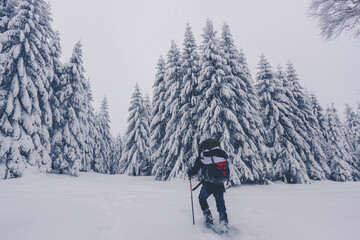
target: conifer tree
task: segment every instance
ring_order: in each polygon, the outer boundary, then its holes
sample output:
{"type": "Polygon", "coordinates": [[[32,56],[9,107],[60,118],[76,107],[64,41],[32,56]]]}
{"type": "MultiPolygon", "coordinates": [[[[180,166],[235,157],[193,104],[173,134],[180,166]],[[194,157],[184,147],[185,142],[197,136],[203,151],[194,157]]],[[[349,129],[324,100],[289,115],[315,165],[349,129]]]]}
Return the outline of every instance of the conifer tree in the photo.
{"type": "Polygon", "coordinates": [[[53,168],[61,171],[68,170],[72,175],[77,176],[82,167],[82,164],[85,160],[85,155],[86,143],[85,139],[88,132],[87,129],[87,112],[85,106],[87,106],[88,96],[85,90],[87,82],[84,76],[84,69],[82,59],[82,46],[79,41],[74,47],[72,56],[69,63],[64,64],[63,69],[63,73],[61,79],[61,88],[56,93],[59,103],[59,111],[62,118],[58,124],[54,128],[54,135],[52,139],[52,150],[53,168]]]}
{"type": "Polygon", "coordinates": [[[106,97],[105,96],[102,102],[100,110],[97,117],[98,119],[98,127],[99,137],[98,141],[99,145],[98,146],[99,150],[98,152],[99,156],[98,157],[101,161],[101,165],[103,165],[96,169],[102,169],[98,172],[106,173],[110,173],[112,166],[112,160],[111,155],[113,143],[112,137],[110,131],[110,118],[108,110],[108,102],[106,97]]]}
{"type": "Polygon", "coordinates": [[[148,144],[149,156],[149,162],[151,166],[151,170],[153,167],[153,163],[151,159],[152,158],[152,154],[151,150],[152,150],[150,146],[151,140],[151,134],[150,130],[152,114],[152,108],[153,108],[151,100],[149,94],[147,93],[144,99],[144,106],[146,110],[145,119],[146,119],[149,133],[149,139],[147,140],[148,144]]]}
{"type": "MultiPolygon", "coordinates": [[[[100,124],[99,117],[99,112],[98,112],[94,114],[94,119],[92,132],[94,135],[93,134],[94,140],[93,157],[93,161],[91,165],[93,171],[100,173],[105,173],[106,171],[104,160],[104,159],[101,152],[101,146],[102,144],[100,124]]],[[[92,128],[88,129],[91,130],[91,129],[92,128]]]]}
{"type": "Polygon", "coordinates": [[[176,177],[184,178],[186,175],[187,169],[194,164],[197,151],[197,142],[194,136],[196,134],[198,121],[196,118],[197,116],[196,109],[197,99],[197,81],[200,68],[199,63],[199,55],[197,51],[197,47],[192,30],[189,24],[187,24],[184,36],[183,49],[181,57],[181,68],[180,68],[182,79],[182,87],[181,85],[179,108],[181,118],[176,130],[176,133],[178,141],[173,147],[178,152],[175,154],[176,162],[169,176],[169,179],[176,177]]]}
{"type": "MultiPolygon", "coordinates": [[[[247,79],[248,79],[250,84],[249,86],[254,92],[255,90],[253,85],[254,83],[252,79],[250,70],[246,59],[245,54],[242,49],[240,49],[239,54],[238,61],[240,65],[241,69],[241,72],[243,72],[246,78],[247,79]]],[[[258,101],[255,102],[258,104],[258,101]]]]}
{"type": "Polygon", "coordinates": [[[144,99],[144,106],[146,110],[146,118],[148,122],[148,126],[150,126],[151,122],[151,116],[152,108],[152,104],[148,93],[147,93],[144,99]]]}
{"type": "Polygon", "coordinates": [[[157,68],[157,72],[155,78],[155,82],[153,86],[153,99],[151,115],[150,134],[150,138],[151,162],[153,166],[160,159],[162,155],[161,150],[161,145],[163,138],[164,140],[166,125],[167,123],[164,118],[165,106],[165,95],[166,91],[164,78],[166,70],[166,63],[162,56],[158,60],[157,68]]]}
{"type": "MultiPolygon", "coordinates": [[[[53,157],[55,151],[57,156],[61,155],[62,147],[63,146],[54,144],[54,142],[57,140],[53,138],[57,135],[54,134],[60,129],[63,120],[63,116],[61,114],[61,104],[59,99],[63,85],[62,80],[61,82],[62,76],[63,66],[60,60],[61,54],[62,52],[60,43],[59,32],[56,32],[50,42],[50,48],[53,66],[53,70],[50,77],[52,79],[51,82],[52,92],[50,100],[50,104],[52,109],[53,115],[52,128],[50,129],[51,145],[51,156],[53,157]]],[[[57,164],[63,160],[56,158],[52,160],[52,168],[55,169],[57,164]]],[[[65,169],[65,165],[64,167],[59,169],[65,169]]]]}
{"type": "Polygon", "coordinates": [[[309,101],[306,96],[303,87],[301,86],[299,78],[291,62],[287,63],[286,78],[284,81],[284,87],[287,88],[285,91],[290,100],[293,104],[292,106],[294,114],[293,122],[297,133],[304,139],[304,143],[300,143],[302,146],[301,156],[307,167],[308,176],[314,180],[321,180],[326,178],[330,175],[330,170],[326,162],[326,157],[320,144],[321,140],[320,138],[321,134],[319,124],[310,107],[309,101]]]}
{"type": "MultiPolygon", "coordinates": [[[[198,83],[199,100],[197,109],[199,122],[198,125],[198,130],[199,140],[201,141],[211,137],[222,140],[223,135],[226,136],[225,151],[234,151],[232,145],[229,141],[229,130],[226,125],[224,127],[222,123],[225,120],[225,113],[229,118],[233,115],[233,122],[236,118],[235,114],[224,105],[229,105],[230,98],[235,98],[236,94],[233,92],[233,88],[226,79],[230,74],[230,69],[229,69],[223,52],[219,45],[219,40],[216,35],[217,31],[214,29],[212,21],[208,19],[204,28],[202,36],[203,40],[201,48],[201,66],[198,83]]],[[[235,120],[233,128],[240,127],[235,120]]]]}
{"type": "Polygon", "coordinates": [[[0,0],[0,34],[7,30],[7,24],[8,18],[7,14],[8,15],[6,10],[7,4],[7,0],[0,0]]]}
{"type": "Polygon", "coordinates": [[[77,111],[77,116],[80,123],[82,137],[81,160],[81,166],[80,170],[85,171],[90,171],[90,166],[94,165],[89,161],[92,161],[92,155],[93,145],[90,131],[92,127],[94,120],[96,123],[96,117],[91,103],[93,100],[90,84],[89,80],[85,76],[85,69],[83,65],[82,45],[80,40],[75,46],[73,54],[70,60],[70,64],[72,64],[74,74],[78,80],[74,82],[79,85],[74,88],[79,92],[74,94],[74,99],[75,107],[77,111]],[[76,72],[75,67],[77,70],[76,72]]]}
{"type": "Polygon", "coordinates": [[[166,123],[165,134],[161,142],[160,148],[162,153],[161,157],[156,160],[153,170],[153,174],[157,180],[167,180],[174,166],[177,157],[172,154],[176,154],[177,149],[173,149],[179,145],[179,140],[175,133],[181,117],[179,110],[180,94],[182,83],[180,50],[179,49],[174,41],[171,42],[171,47],[167,55],[167,63],[166,68],[167,70],[164,77],[165,87],[166,91],[163,100],[165,104],[161,119],[166,123]]]}
{"type": "Polygon", "coordinates": [[[149,128],[148,123],[146,117],[146,110],[144,106],[144,101],[140,90],[138,85],[136,84],[135,90],[133,94],[129,109],[128,125],[125,137],[124,138],[124,147],[120,165],[120,173],[124,173],[133,176],[146,176],[151,174],[151,168],[149,152],[149,128]]]}
{"type": "Polygon", "coordinates": [[[62,69],[63,65],[60,59],[61,58],[62,50],[60,43],[60,34],[57,30],[54,34],[50,41],[50,56],[52,59],[53,66],[52,67],[52,72],[50,72],[50,76],[49,76],[51,80],[52,91],[55,92],[61,87],[61,82],[60,84],[62,73],[62,69]]]}
{"type": "Polygon", "coordinates": [[[85,103],[84,108],[87,118],[87,128],[85,138],[86,146],[81,170],[87,172],[91,170],[96,171],[95,166],[95,159],[99,152],[98,145],[100,138],[97,125],[98,123],[96,114],[92,104],[94,102],[91,87],[91,83],[88,78],[85,85],[84,84],[84,89],[86,93],[87,97],[87,101],[85,103]]]}
{"type": "MultiPolygon", "coordinates": [[[[225,79],[233,89],[232,90],[235,94],[235,104],[229,108],[234,112],[241,127],[240,131],[231,133],[230,139],[240,140],[235,136],[240,133],[242,140],[231,144],[235,146],[234,150],[230,149],[227,151],[234,152],[235,149],[234,164],[239,165],[245,165],[243,161],[248,162],[248,166],[251,161],[257,162],[259,169],[254,169],[257,180],[264,177],[270,173],[269,169],[270,165],[269,164],[270,158],[268,150],[265,145],[263,137],[264,133],[264,129],[259,112],[259,102],[246,61],[244,54],[236,49],[232,36],[229,25],[225,23],[222,28],[222,33],[220,45],[224,52],[224,56],[226,60],[227,64],[230,69],[230,74],[225,79]],[[240,144],[240,142],[245,142],[244,144],[240,144]],[[260,177],[259,172],[262,176],[260,177]]],[[[247,174],[244,167],[241,167],[236,170],[244,172],[239,174],[241,175],[247,174]]]]}
{"type": "MultiPolygon", "coordinates": [[[[229,81],[231,69],[227,65],[227,60],[224,51],[220,48],[219,41],[216,35],[217,31],[214,29],[212,21],[208,19],[206,25],[203,29],[201,51],[200,63],[201,67],[199,75],[198,86],[199,95],[197,108],[198,130],[195,136],[199,142],[211,137],[220,140],[225,151],[231,153],[235,151],[234,144],[239,138],[232,138],[230,134],[237,134],[241,131],[241,127],[237,120],[236,113],[233,105],[235,105],[236,94],[233,87],[234,79],[232,84],[229,81]]],[[[230,166],[232,175],[230,180],[235,184],[240,184],[241,173],[237,172],[237,168],[230,166]]],[[[250,169],[244,164],[240,167],[248,173],[244,178],[253,177],[250,169]]]]}
{"type": "Polygon", "coordinates": [[[162,172],[162,178],[157,178],[163,180],[169,180],[173,178],[184,178],[188,175],[186,173],[190,164],[194,162],[195,151],[194,149],[196,141],[194,141],[193,137],[195,133],[197,124],[195,112],[197,79],[199,68],[198,64],[199,58],[197,51],[196,53],[197,48],[191,27],[187,24],[184,37],[183,50],[182,54],[178,62],[174,64],[174,71],[178,71],[170,78],[165,79],[172,83],[172,94],[170,102],[172,102],[170,111],[172,115],[166,131],[167,134],[165,138],[166,148],[168,152],[165,159],[165,174],[162,172]]]}
{"type": "Polygon", "coordinates": [[[120,172],[120,164],[121,158],[123,151],[123,143],[122,138],[120,134],[118,134],[114,142],[112,156],[112,171],[110,171],[110,173],[115,174],[119,174],[120,172]]]}
{"type": "Polygon", "coordinates": [[[277,72],[278,73],[274,74],[269,63],[266,58],[262,55],[258,67],[259,71],[256,77],[257,80],[256,85],[257,90],[260,100],[261,112],[266,130],[267,141],[268,145],[272,150],[273,172],[275,180],[282,180],[291,183],[304,183],[310,180],[307,174],[306,166],[303,161],[298,151],[300,143],[304,141],[300,135],[295,130],[292,120],[293,116],[291,103],[285,95],[282,82],[281,82],[284,76],[280,66],[277,72]]]}
{"type": "Polygon", "coordinates": [[[152,109],[152,105],[150,97],[148,93],[146,93],[146,95],[144,99],[144,104],[146,111],[146,113],[150,119],[152,109]]]}
{"type": "Polygon", "coordinates": [[[16,7],[18,6],[19,2],[19,0],[0,0],[0,34],[5,32],[8,28],[8,24],[11,19],[16,15],[16,7]]]}
{"type": "Polygon", "coordinates": [[[247,94],[248,100],[252,107],[257,113],[260,111],[259,100],[257,95],[256,90],[254,86],[255,85],[250,72],[245,55],[242,49],[240,49],[238,60],[241,71],[240,71],[246,80],[245,82],[247,86],[246,92],[247,94]]]}
{"type": "Polygon", "coordinates": [[[326,140],[327,138],[327,128],[326,124],[325,115],[324,111],[317,98],[315,94],[314,93],[310,93],[308,97],[311,109],[319,124],[320,130],[324,139],[326,140]]]}
{"type": "MultiPolygon", "coordinates": [[[[325,118],[325,112],[317,99],[317,98],[314,93],[308,93],[307,96],[309,103],[310,108],[316,119],[319,124],[319,129],[321,134],[318,135],[318,142],[320,145],[327,158],[329,158],[330,157],[326,155],[328,151],[327,152],[328,146],[328,133],[329,131],[326,119],[325,118]]],[[[329,177],[327,174],[327,178],[329,177]]]]}
{"type": "Polygon", "coordinates": [[[331,174],[330,179],[337,181],[359,180],[359,173],[356,162],[355,157],[352,152],[351,147],[348,142],[345,135],[344,129],[339,119],[336,109],[333,104],[328,108],[326,110],[326,119],[329,131],[328,134],[328,147],[327,151],[330,151],[326,154],[329,156],[328,160],[331,170],[331,174]]]}
{"type": "Polygon", "coordinates": [[[50,50],[49,42],[53,34],[49,9],[49,5],[44,1],[22,0],[16,10],[16,15],[7,23],[7,30],[3,33],[1,45],[1,52],[7,55],[6,66],[4,70],[1,86],[1,92],[3,92],[2,102],[0,108],[0,117],[1,141],[0,158],[6,161],[7,171],[6,178],[17,177],[21,176],[26,166],[33,166],[37,168],[42,172],[50,171],[51,161],[49,154],[50,148],[50,140],[48,130],[52,125],[52,115],[49,98],[51,90],[49,74],[52,70],[52,60],[50,56],[50,50]]]}
{"type": "Polygon", "coordinates": [[[355,113],[353,109],[347,104],[346,103],[345,114],[345,124],[346,130],[345,132],[347,135],[348,142],[350,143],[353,151],[358,162],[360,159],[360,154],[359,156],[360,150],[360,115],[355,113]]]}

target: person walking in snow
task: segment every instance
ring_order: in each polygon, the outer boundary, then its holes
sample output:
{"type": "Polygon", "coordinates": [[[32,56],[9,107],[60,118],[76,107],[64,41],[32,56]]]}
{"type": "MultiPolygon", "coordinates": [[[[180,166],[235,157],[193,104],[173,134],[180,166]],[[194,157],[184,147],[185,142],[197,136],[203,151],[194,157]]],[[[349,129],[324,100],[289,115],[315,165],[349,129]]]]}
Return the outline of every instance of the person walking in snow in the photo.
{"type": "Polygon", "coordinates": [[[199,196],[199,202],[205,218],[205,225],[210,228],[213,226],[213,218],[207,200],[209,196],[213,195],[215,199],[217,210],[219,214],[219,218],[220,226],[227,228],[228,220],[224,198],[225,189],[224,184],[225,181],[229,180],[229,170],[227,162],[228,155],[224,151],[220,149],[220,142],[215,139],[207,139],[200,144],[197,157],[193,167],[188,172],[189,179],[193,176],[197,174],[201,168],[202,186],[199,196]]]}

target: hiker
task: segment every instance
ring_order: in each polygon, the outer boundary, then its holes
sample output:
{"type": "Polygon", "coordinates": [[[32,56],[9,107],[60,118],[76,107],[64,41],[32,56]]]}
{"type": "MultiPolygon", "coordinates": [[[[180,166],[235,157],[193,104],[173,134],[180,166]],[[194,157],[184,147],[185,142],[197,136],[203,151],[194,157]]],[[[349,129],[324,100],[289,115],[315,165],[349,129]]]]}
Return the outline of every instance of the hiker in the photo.
{"type": "Polygon", "coordinates": [[[221,225],[227,228],[228,220],[224,198],[224,194],[225,190],[224,183],[229,177],[229,171],[227,163],[227,159],[228,157],[224,151],[220,149],[220,142],[215,139],[207,139],[200,144],[198,152],[198,156],[194,164],[193,168],[188,171],[189,178],[197,174],[200,169],[202,170],[202,182],[201,180],[202,186],[199,196],[199,202],[205,218],[205,225],[210,228],[213,226],[213,219],[207,200],[210,195],[214,196],[216,203],[217,210],[219,213],[219,221],[221,225]],[[210,166],[217,167],[216,169],[210,168],[210,166]],[[220,174],[216,174],[219,172],[220,169],[220,174]]]}

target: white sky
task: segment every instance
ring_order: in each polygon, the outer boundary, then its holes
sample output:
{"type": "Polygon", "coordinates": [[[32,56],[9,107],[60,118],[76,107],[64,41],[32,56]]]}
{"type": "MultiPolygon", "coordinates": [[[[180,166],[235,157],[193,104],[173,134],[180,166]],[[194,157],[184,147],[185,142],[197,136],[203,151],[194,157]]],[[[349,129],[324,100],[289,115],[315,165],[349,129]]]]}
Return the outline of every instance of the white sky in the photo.
{"type": "Polygon", "coordinates": [[[342,114],[345,102],[354,107],[360,100],[360,73],[359,69],[360,39],[356,41],[345,36],[337,40],[324,42],[319,36],[319,30],[316,26],[317,22],[306,15],[310,0],[181,0],[176,1],[170,0],[51,0],[53,17],[53,28],[60,31],[64,62],[70,58],[74,44],[81,38],[83,44],[84,62],[87,77],[91,80],[94,97],[94,107],[98,109],[104,96],[108,96],[111,122],[111,130],[114,135],[118,133],[123,134],[127,126],[128,106],[137,81],[144,95],[148,92],[151,96],[156,71],[155,67],[160,54],[165,56],[170,47],[170,42],[173,38],[181,47],[186,23],[190,22],[198,44],[202,41],[201,34],[207,17],[212,19],[220,37],[221,25],[226,21],[229,24],[237,47],[242,48],[247,58],[253,78],[256,74],[256,68],[260,54],[264,53],[274,68],[279,64],[285,66],[289,59],[293,62],[303,84],[317,95],[324,107],[333,101],[342,114]]]}

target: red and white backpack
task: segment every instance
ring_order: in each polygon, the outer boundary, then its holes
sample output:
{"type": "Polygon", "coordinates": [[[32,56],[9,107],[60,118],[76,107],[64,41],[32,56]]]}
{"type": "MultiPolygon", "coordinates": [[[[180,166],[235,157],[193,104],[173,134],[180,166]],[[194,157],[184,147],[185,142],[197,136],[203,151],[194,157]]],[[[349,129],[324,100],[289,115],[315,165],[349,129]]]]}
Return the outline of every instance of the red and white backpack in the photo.
{"type": "Polygon", "coordinates": [[[204,180],[212,183],[217,184],[223,183],[229,180],[230,172],[227,159],[228,159],[228,156],[225,151],[224,151],[219,147],[215,147],[215,148],[203,150],[200,154],[201,161],[205,166],[203,169],[203,174],[204,180]]]}

